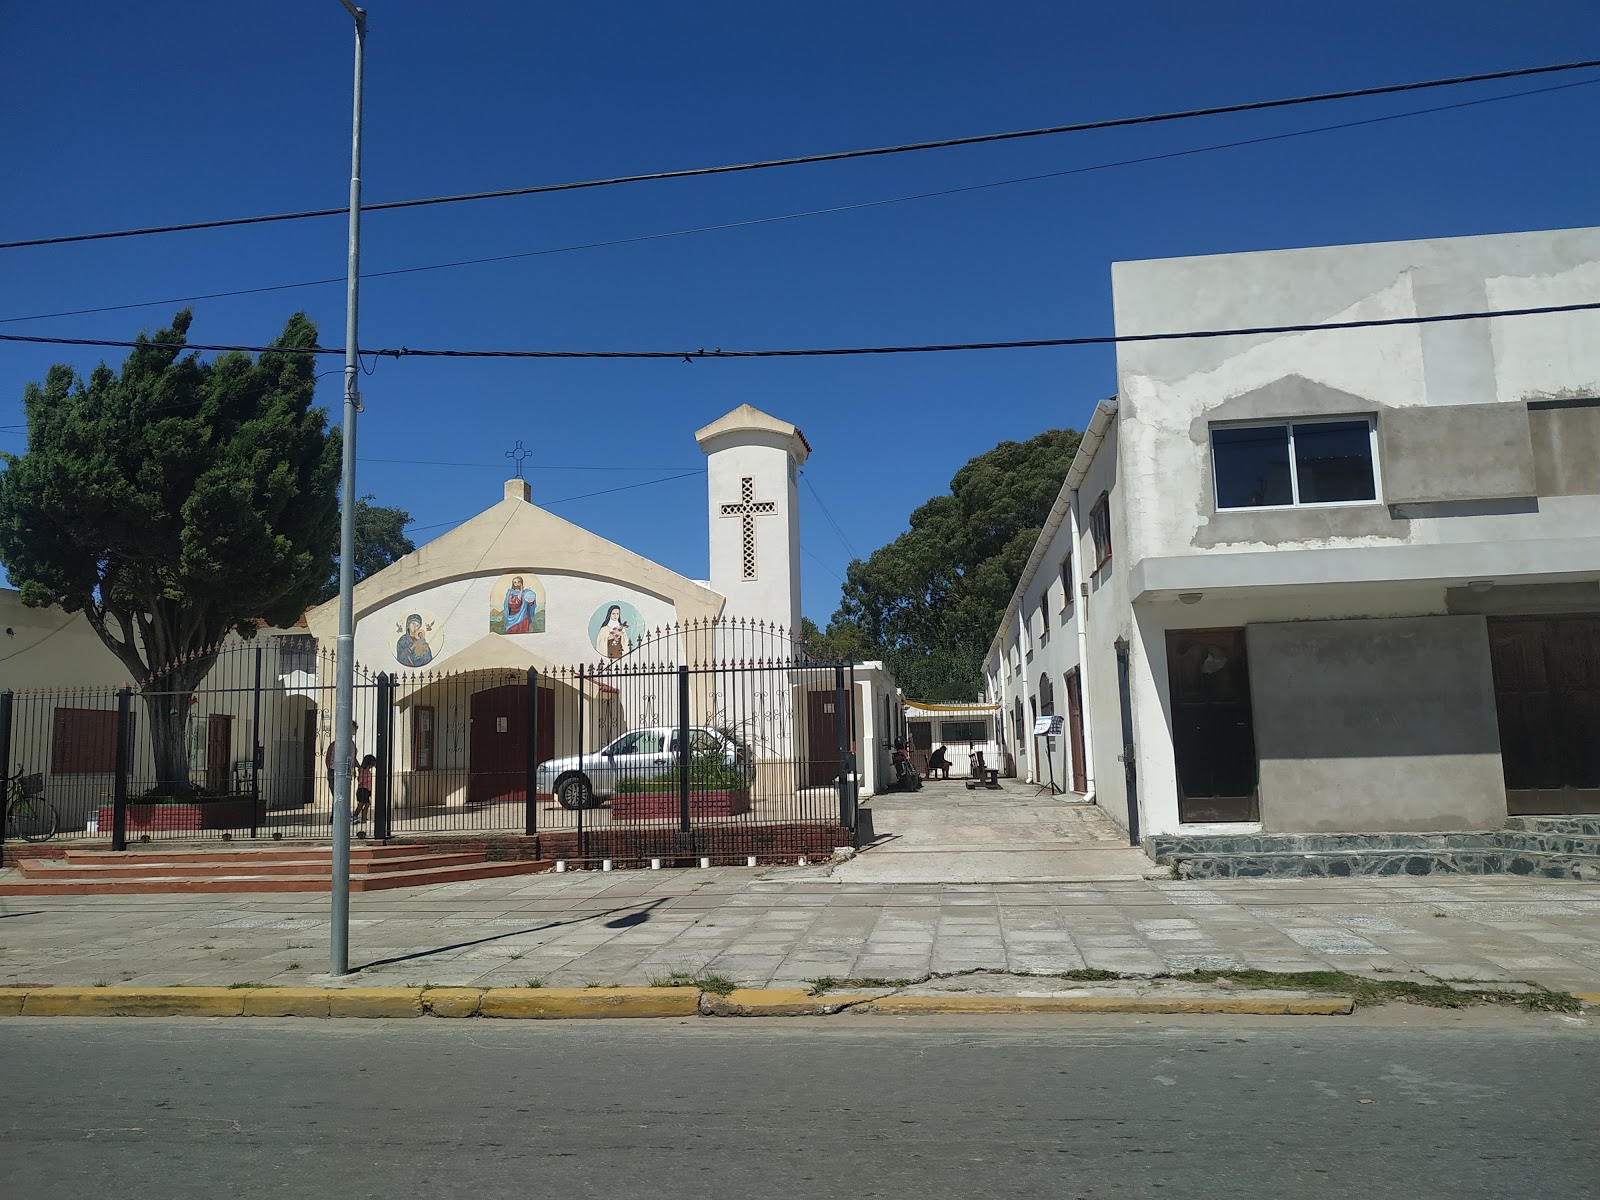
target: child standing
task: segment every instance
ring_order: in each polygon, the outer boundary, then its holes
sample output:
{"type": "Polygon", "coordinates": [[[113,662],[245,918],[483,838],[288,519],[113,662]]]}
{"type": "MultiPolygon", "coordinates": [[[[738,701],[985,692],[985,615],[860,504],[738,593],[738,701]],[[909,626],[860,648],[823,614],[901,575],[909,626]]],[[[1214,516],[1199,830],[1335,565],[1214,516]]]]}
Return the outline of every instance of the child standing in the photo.
{"type": "Polygon", "coordinates": [[[378,763],[375,755],[367,754],[360,762],[356,778],[356,805],[351,816],[352,827],[363,824],[370,814],[375,769],[378,763]]]}

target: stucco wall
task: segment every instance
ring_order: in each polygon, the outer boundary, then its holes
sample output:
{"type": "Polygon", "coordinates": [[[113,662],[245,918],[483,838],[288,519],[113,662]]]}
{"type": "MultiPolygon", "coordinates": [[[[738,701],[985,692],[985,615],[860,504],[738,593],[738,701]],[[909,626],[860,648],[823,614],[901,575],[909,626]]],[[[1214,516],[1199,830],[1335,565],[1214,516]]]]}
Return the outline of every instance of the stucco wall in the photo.
{"type": "Polygon", "coordinates": [[[1408,831],[1489,829],[1502,825],[1506,808],[1485,620],[1474,616],[1428,617],[1256,624],[1246,629],[1257,750],[1260,760],[1260,806],[1263,829],[1275,832],[1408,831]]]}
{"type": "MultiPolygon", "coordinates": [[[[1527,404],[1541,397],[1600,392],[1600,312],[1385,328],[1120,345],[1118,355],[1123,481],[1130,494],[1129,539],[1134,558],[1265,551],[1286,545],[1372,547],[1479,542],[1592,534],[1600,525],[1600,496],[1574,497],[1585,471],[1551,469],[1548,437],[1541,471],[1539,431],[1530,431],[1527,404]],[[1379,430],[1379,487],[1395,489],[1369,505],[1334,509],[1216,513],[1210,475],[1209,421],[1371,413],[1379,430]],[[1570,502],[1484,507],[1470,502],[1531,496],[1540,480],[1555,484],[1570,502]]],[[[1600,228],[1330,247],[1116,264],[1113,271],[1117,331],[1136,333],[1415,316],[1589,301],[1600,283],[1600,228]]]]}

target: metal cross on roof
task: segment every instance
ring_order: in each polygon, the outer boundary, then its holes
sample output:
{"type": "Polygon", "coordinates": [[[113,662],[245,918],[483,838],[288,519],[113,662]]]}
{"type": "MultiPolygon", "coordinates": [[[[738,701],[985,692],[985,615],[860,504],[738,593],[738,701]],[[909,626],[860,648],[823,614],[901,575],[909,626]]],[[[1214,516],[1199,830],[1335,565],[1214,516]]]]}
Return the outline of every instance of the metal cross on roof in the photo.
{"type": "Polygon", "coordinates": [[[524,478],[524,460],[532,455],[524,446],[523,440],[519,439],[516,443],[514,448],[505,452],[506,457],[513,459],[515,466],[516,478],[520,479],[524,478]]]}

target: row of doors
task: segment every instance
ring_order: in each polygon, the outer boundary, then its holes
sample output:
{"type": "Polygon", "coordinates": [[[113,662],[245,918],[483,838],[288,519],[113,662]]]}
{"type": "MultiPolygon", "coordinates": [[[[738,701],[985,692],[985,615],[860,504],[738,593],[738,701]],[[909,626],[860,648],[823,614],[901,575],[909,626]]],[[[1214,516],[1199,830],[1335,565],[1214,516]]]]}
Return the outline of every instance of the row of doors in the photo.
{"type": "MultiPolygon", "coordinates": [[[[1067,712],[1065,722],[1070,753],[1066,765],[1071,791],[1081,794],[1087,792],[1087,767],[1086,763],[1080,673],[1075,669],[1065,675],[1065,685],[1067,712]]],[[[1047,675],[1040,678],[1040,696],[1029,698],[1030,714],[1035,720],[1041,715],[1054,715],[1054,702],[1047,675]]],[[[1029,736],[1032,746],[1034,780],[1043,780],[1048,772],[1040,763],[1040,737],[1029,736]]],[[[1028,731],[1019,731],[1019,736],[1028,736],[1028,731]]]]}
{"type": "MultiPolygon", "coordinates": [[[[1600,616],[1570,616],[1489,618],[1488,633],[1509,814],[1550,814],[1600,811],[1600,616]]],[[[1244,629],[1228,628],[1167,632],[1168,673],[1181,822],[1254,822],[1259,818],[1258,773],[1244,629]]]]}

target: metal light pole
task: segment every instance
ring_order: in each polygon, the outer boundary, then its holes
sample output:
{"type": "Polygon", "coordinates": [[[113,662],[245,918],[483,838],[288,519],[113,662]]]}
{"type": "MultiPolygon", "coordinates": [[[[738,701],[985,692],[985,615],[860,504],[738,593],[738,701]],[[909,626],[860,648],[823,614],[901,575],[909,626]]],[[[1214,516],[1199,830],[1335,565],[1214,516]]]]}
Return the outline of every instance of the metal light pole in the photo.
{"type": "Polygon", "coordinates": [[[358,327],[363,67],[366,12],[347,0],[339,0],[355,22],[355,47],[351,177],[350,182],[341,489],[341,512],[339,574],[339,625],[336,643],[336,676],[331,881],[330,973],[337,977],[348,973],[350,813],[350,793],[353,771],[354,620],[353,616],[355,480],[357,415],[360,409],[358,327]]]}

